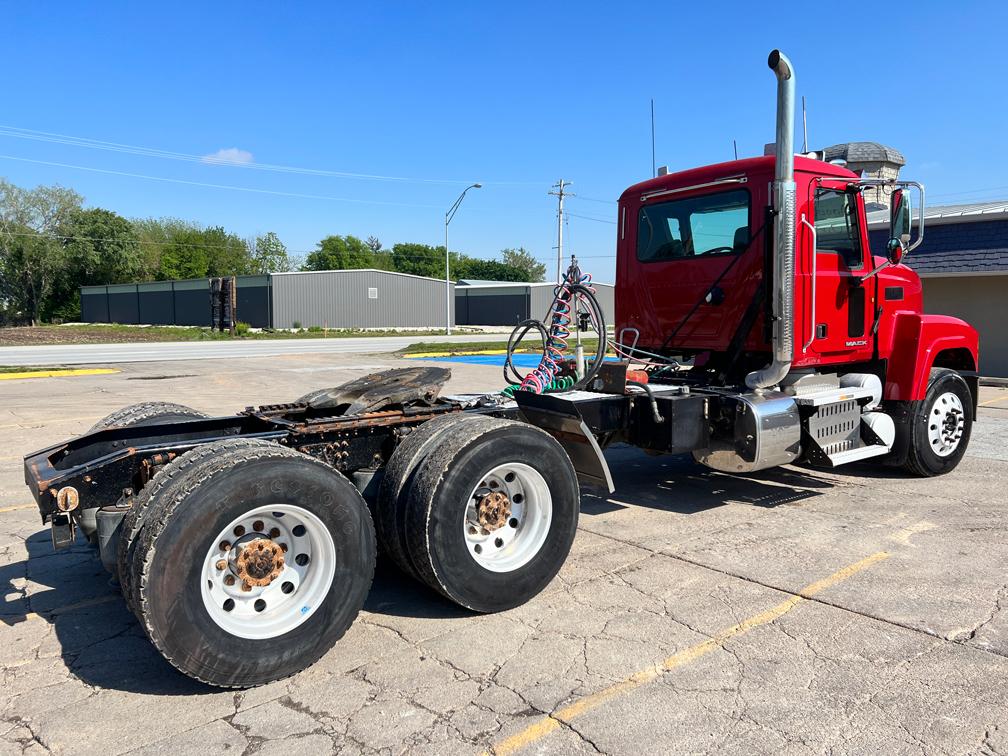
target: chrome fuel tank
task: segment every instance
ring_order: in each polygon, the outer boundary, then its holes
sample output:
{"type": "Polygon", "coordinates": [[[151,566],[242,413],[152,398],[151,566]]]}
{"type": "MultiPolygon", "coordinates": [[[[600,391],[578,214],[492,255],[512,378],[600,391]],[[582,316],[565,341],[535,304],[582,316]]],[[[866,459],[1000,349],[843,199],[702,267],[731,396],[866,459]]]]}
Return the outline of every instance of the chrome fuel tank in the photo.
{"type": "Polygon", "coordinates": [[[698,462],[719,471],[735,473],[749,472],[790,463],[800,455],[801,428],[799,410],[792,396],[780,392],[768,391],[763,393],[719,394],[718,399],[724,411],[733,414],[732,432],[712,435],[710,447],[692,452],[698,462]]]}

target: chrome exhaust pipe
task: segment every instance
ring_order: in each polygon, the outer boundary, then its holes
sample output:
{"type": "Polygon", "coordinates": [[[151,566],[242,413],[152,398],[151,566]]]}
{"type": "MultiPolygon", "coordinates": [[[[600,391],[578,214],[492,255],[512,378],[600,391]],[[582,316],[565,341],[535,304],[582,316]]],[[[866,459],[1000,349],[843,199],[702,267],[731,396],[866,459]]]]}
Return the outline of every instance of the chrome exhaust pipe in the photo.
{"type": "Polygon", "coordinates": [[[775,175],[773,186],[773,204],[775,213],[773,266],[771,283],[772,341],[772,362],[764,368],[749,373],[745,380],[747,386],[754,390],[770,388],[779,384],[789,372],[794,352],[794,325],[793,320],[795,245],[795,216],[796,194],[794,178],[794,129],[795,75],[791,62],[783,53],[775,49],[769,55],[768,64],[778,79],[777,97],[775,175]]]}

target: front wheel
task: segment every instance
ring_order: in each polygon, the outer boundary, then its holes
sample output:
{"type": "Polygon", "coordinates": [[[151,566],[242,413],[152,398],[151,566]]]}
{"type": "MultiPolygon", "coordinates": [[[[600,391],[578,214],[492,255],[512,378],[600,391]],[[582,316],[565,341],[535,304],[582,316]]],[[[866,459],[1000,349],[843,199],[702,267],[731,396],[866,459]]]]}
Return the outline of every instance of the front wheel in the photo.
{"type": "Polygon", "coordinates": [[[906,464],[908,470],[917,475],[927,477],[943,474],[951,471],[958,465],[965,453],[970,437],[973,420],[972,397],[968,386],[963,378],[953,370],[941,368],[931,370],[927,394],[910,419],[910,443],[906,464]]]}

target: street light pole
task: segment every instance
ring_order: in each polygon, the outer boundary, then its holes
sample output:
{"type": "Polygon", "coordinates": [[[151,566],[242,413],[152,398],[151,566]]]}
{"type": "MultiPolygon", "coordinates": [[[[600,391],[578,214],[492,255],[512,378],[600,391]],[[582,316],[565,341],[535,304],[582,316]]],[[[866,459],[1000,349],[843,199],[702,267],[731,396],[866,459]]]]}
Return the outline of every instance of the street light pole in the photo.
{"type": "Polygon", "coordinates": [[[445,214],[445,235],[446,265],[445,288],[445,301],[446,335],[451,335],[451,311],[450,270],[450,258],[448,242],[448,231],[449,225],[469,189],[478,188],[482,188],[482,184],[478,183],[474,183],[465,189],[454,203],[445,214]]]}

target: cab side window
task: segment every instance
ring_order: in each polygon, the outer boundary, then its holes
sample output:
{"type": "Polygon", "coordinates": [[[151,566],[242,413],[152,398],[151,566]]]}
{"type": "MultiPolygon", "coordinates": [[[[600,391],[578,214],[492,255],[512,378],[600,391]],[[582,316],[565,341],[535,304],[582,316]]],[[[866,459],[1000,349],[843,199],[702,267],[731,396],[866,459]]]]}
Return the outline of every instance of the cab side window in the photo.
{"type": "Polygon", "coordinates": [[[853,196],[846,192],[829,189],[818,189],[815,196],[815,226],[817,237],[817,252],[823,253],[839,254],[849,269],[860,269],[863,265],[863,258],[857,214],[857,205],[853,196]]]}

